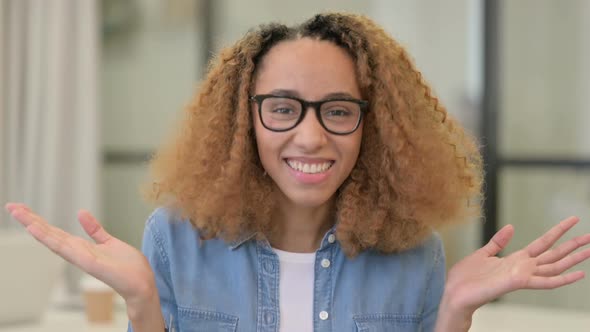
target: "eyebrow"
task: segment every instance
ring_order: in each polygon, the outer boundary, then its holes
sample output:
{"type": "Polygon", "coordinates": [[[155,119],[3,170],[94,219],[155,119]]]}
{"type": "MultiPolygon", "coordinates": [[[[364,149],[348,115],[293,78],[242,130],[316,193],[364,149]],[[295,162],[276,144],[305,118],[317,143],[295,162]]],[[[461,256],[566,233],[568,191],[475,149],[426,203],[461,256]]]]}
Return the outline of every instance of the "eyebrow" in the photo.
{"type": "MultiPolygon", "coordinates": [[[[289,97],[294,97],[301,98],[300,94],[295,90],[283,89],[274,89],[276,90],[272,90],[269,94],[280,96],[289,97]]],[[[340,98],[359,99],[349,94],[351,93],[343,92],[333,92],[325,95],[324,95],[322,99],[333,99],[340,98]]]]}

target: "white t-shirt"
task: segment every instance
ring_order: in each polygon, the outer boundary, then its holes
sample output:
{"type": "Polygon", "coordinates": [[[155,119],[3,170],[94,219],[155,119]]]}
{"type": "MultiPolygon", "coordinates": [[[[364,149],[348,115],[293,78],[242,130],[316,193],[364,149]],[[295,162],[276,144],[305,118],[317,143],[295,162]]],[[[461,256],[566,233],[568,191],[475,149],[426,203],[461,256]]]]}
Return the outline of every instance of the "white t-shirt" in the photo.
{"type": "Polygon", "coordinates": [[[278,256],[280,264],[279,298],[280,312],[280,332],[302,332],[313,331],[313,303],[314,273],[315,253],[295,253],[278,250],[273,248],[278,256]]]}

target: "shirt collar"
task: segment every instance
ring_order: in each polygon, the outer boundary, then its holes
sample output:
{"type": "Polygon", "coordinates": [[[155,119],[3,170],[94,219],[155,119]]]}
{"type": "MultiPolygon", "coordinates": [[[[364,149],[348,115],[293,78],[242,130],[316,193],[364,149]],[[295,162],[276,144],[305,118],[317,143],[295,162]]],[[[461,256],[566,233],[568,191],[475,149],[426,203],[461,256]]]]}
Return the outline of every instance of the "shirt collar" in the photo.
{"type": "Polygon", "coordinates": [[[251,231],[244,234],[237,239],[231,242],[230,243],[230,249],[233,250],[237,249],[240,246],[244,243],[252,238],[256,235],[256,232],[255,231],[251,231]]]}
{"type": "MultiPolygon", "coordinates": [[[[229,246],[231,250],[235,250],[236,249],[246,242],[251,239],[256,235],[256,231],[251,231],[245,233],[237,239],[233,241],[230,242],[229,246]]],[[[335,233],[336,228],[336,224],[335,224],[326,232],[321,242],[319,250],[323,249],[327,246],[331,244],[328,239],[330,235],[335,233]]]]}

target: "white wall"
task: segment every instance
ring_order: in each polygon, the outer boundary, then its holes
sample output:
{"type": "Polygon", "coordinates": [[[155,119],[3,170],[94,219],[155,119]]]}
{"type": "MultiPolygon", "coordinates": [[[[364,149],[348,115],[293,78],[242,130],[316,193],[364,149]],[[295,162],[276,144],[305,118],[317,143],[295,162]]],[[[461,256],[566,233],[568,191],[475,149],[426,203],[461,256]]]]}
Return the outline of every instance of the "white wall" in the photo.
{"type": "MultiPolygon", "coordinates": [[[[101,96],[103,123],[102,133],[103,139],[102,146],[105,151],[141,152],[153,152],[166,134],[193,94],[197,80],[201,74],[201,65],[200,35],[197,28],[199,18],[194,7],[195,1],[175,1],[144,0],[125,2],[129,5],[133,3],[138,4],[136,22],[105,40],[102,53],[101,96]]],[[[115,164],[103,166],[103,194],[105,227],[116,235],[136,246],[140,246],[145,220],[153,208],[145,204],[139,193],[139,186],[146,179],[147,169],[145,164],[115,164]]],[[[133,14],[132,8],[128,13],[133,14]]]]}
{"type": "MultiPolygon", "coordinates": [[[[521,1],[503,1],[502,36],[504,40],[501,59],[503,80],[501,84],[500,149],[503,155],[509,157],[536,157],[590,160],[590,107],[588,103],[588,94],[590,90],[590,3],[584,0],[576,0],[565,3],[549,0],[525,0],[521,1]]],[[[590,214],[590,170],[561,169],[519,169],[507,168],[500,175],[500,225],[514,223],[516,232],[508,252],[521,248],[561,220],[571,215],[581,216],[581,222],[563,238],[567,239],[590,232],[590,225],[587,219],[590,214]]],[[[506,296],[505,300],[510,302],[590,311],[590,303],[587,296],[590,292],[590,281],[584,280],[576,284],[553,291],[523,291],[506,296]]],[[[590,273],[590,263],[586,262],[576,269],[590,273]]]]}

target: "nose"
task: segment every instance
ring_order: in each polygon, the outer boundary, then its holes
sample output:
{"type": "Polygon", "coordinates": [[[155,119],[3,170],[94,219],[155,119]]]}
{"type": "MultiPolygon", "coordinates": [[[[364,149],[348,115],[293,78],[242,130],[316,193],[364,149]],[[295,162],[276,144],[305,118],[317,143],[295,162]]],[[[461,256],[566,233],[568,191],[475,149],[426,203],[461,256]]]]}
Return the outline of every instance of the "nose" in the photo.
{"type": "Polygon", "coordinates": [[[327,142],[327,131],[323,128],[316,115],[314,110],[311,106],[307,111],[301,123],[295,128],[294,127],[295,133],[293,140],[294,144],[301,148],[304,152],[313,152],[322,148],[327,142]]]}

